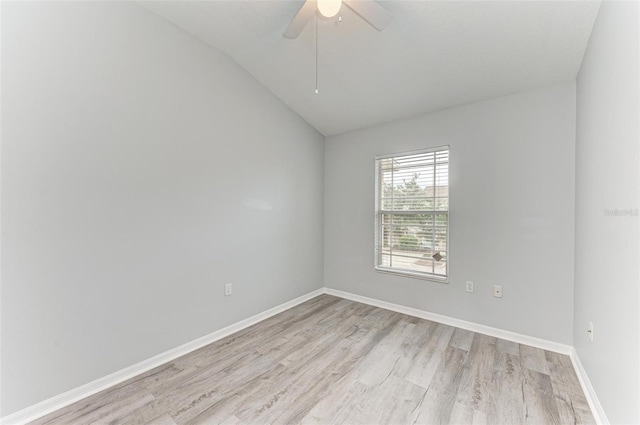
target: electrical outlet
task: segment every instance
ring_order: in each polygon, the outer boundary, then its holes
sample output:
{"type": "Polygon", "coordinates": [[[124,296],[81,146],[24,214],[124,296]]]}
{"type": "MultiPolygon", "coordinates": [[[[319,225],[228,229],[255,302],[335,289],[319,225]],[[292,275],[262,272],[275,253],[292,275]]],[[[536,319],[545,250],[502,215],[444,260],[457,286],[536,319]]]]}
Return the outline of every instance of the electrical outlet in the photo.
{"type": "Polygon", "coordinates": [[[502,286],[500,285],[494,285],[493,288],[493,296],[497,298],[501,298],[503,297],[503,293],[502,286]]]}
{"type": "Polygon", "coordinates": [[[589,321],[588,326],[588,330],[587,330],[589,338],[589,339],[592,343],[594,340],[594,330],[593,323],[589,321]]]}
{"type": "Polygon", "coordinates": [[[229,283],[225,284],[225,296],[229,296],[232,295],[232,283],[229,283]]]}
{"type": "Polygon", "coordinates": [[[472,281],[466,281],[466,292],[473,293],[474,291],[474,282],[472,281]]]}

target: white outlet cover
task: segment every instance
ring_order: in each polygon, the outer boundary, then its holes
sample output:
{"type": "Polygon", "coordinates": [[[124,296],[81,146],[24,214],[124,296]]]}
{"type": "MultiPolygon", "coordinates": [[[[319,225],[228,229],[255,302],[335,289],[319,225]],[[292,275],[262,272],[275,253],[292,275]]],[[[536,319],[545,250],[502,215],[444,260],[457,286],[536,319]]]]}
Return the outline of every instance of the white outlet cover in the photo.
{"type": "Polygon", "coordinates": [[[472,281],[466,281],[466,292],[474,293],[474,282],[472,281]]]}
{"type": "Polygon", "coordinates": [[[493,293],[494,297],[498,298],[502,298],[503,297],[503,293],[502,286],[500,285],[494,285],[493,288],[493,293]]]}

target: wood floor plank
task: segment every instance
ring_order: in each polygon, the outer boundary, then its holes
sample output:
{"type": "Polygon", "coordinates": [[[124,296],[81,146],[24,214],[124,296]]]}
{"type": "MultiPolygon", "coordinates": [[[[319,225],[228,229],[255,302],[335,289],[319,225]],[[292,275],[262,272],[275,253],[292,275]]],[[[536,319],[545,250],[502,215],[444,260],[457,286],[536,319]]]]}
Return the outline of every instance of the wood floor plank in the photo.
{"type": "Polygon", "coordinates": [[[354,379],[350,375],[346,375],[338,380],[323,398],[319,399],[316,403],[302,418],[300,422],[304,424],[332,424],[344,422],[341,419],[348,417],[351,410],[357,405],[356,401],[361,399],[361,395],[368,393],[371,388],[354,379]]]}
{"type": "Polygon", "coordinates": [[[550,376],[530,369],[523,370],[524,380],[522,384],[523,388],[523,399],[525,414],[525,418],[524,423],[528,425],[539,424],[559,424],[561,423],[557,407],[553,393],[550,376]]]}
{"type": "Polygon", "coordinates": [[[461,349],[465,351],[469,351],[474,337],[474,332],[458,328],[455,329],[450,341],[450,345],[457,348],[461,349]]]}
{"type": "Polygon", "coordinates": [[[520,357],[522,364],[524,368],[544,374],[549,375],[550,373],[544,351],[537,348],[524,345],[520,344],[520,357]]]}
{"type": "Polygon", "coordinates": [[[501,339],[496,339],[496,348],[500,351],[516,356],[520,357],[520,346],[518,343],[501,339]]]}
{"type": "Polygon", "coordinates": [[[424,388],[428,388],[436,372],[438,367],[444,358],[444,354],[454,331],[453,327],[441,324],[437,324],[430,338],[418,353],[415,358],[415,362],[407,372],[404,377],[407,381],[411,382],[424,388]]]}
{"type": "Polygon", "coordinates": [[[129,414],[140,406],[146,404],[154,399],[151,394],[145,394],[143,395],[133,395],[125,399],[122,399],[115,402],[85,413],[71,420],[63,422],[69,425],[82,425],[92,423],[109,423],[129,414]]]}
{"type": "Polygon", "coordinates": [[[38,425],[108,425],[235,425],[303,423],[308,424],[492,424],[595,424],[569,357],[328,295],[322,295],[286,311],[33,422],[38,425]]]}
{"type": "Polygon", "coordinates": [[[433,379],[427,388],[424,395],[412,413],[411,423],[418,424],[433,424],[450,423],[454,406],[465,367],[468,357],[468,352],[458,348],[449,346],[445,348],[443,359],[439,364],[433,379]]]}
{"type": "Polygon", "coordinates": [[[360,394],[352,403],[352,408],[345,413],[341,422],[349,424],[353,423],[368,424],[399,424],[412,423],[409,418],[418,406],[427,390],[390,373],[383,381],[372,386],[367,386],[368,390],[360,394]]]}
{"type": "Polygon", "coordinates": [[[426,320],[418,320],[413,322],[414,326],[412,332],[402,342],[399,352],[400,352],[400,357],[395,366],[393,373],[399,377],[405,377],[409,371],[414,366],[417,357],[431,338],[437,323],[426,320]]]}
{"type": "MultiPolygon", "coordinates": [[[[486,414],[483,412],[478,411],[473,409],[466,404],[460,403],[456,401],[453,406],[452,412],[451,414],[449,423],[457,425],[471,424],[476,425],[484,425],[488,424],[486,414]]],[[[514,425],[518,423],[515,421],[514,425]]]]}
{"type": "Polygon", "coordinates": [[[401,319],[380,342],[365,356],[360,360],[354,373],[354,378],[366,385],[371,386],[376,386],[386,379],[393,372],[399,361],[402,355],[401,350],[403,341],[414,331],[415,325],[401,319]]]}
{"type": "Polygon", "coordinates": [[[485,414],[489,414],[492,410],[495,402],[494,398],[497,391],[498,383],[493,379],[493,375],[495,366],[495,358],[497,354],[496,343],[496,338],[479,334],[475,334],[468,356],[468,361],[464,370],[456,401],[461,403],[465,403],[474,410],[479,411],[485,414]]]}
{"type": "Polygon", "coordinates": [[[338,344],[350,334],[353,333],[353,326],[361,319],[356,316],[351,316],[341,320],[341,321],[333,326],[331,332],[325,332],[310,340],[310,342],[299,349],[292,352],[279,362],[285,366],[290,367],[306,363],[314,357],[327,346],[331,347],[338,344]]]}
{"type": "Polygon", "coordinates": [[[147,423],[146,425],[177,425],[173,419],[167,414],[164,414],[148,422],[147,423]]]}
{"type": "Polygon", "coordinates": [[[519,356],[500,349],[497,343],[496,344],[494,375],[496,380],[499,384],[496,389],[495,402],[489,412],[487,412],[487,419],[489,423],[499,425],[518,425],[524,422],[525,413],[524,413],[522,388],[523,374],[519,356]]]}
{"type": "MultiPolygon", "coordinates": [[[[242,425],[242,421],[240,421],[237,417],[233,416],[231,416],[224,421],[219,424],[221,425],[242,425]]],[[[209,425],[205,423],[204,423],[201,425],[209,425]]],[[[213,422],[211,422],[211,425],[213,425],[213,422]]],[[[216,424],[218,423],[217,421],[216,424]]]]}

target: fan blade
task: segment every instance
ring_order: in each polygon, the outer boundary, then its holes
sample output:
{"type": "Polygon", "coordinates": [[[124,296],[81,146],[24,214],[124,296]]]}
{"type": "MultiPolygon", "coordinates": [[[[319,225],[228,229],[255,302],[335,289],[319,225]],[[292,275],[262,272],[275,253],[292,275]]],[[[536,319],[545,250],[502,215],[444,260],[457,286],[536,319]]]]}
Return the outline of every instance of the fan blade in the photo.
{"type": "Polygon", "coordinates": [[[385,9],[376,2],[372,0],[342,0],[346,5],[368,22],[379,31],[381,31],[388,26],[392,19],[392,15],[385,9]]]}
{"type": "Polygon", "coordinates": [[[283,37],[290,39],[294,39],[297,38],[311,17],[316,11],[317,5],[315,0],[306,0],[287,28],[283,34],[283,37]]]}

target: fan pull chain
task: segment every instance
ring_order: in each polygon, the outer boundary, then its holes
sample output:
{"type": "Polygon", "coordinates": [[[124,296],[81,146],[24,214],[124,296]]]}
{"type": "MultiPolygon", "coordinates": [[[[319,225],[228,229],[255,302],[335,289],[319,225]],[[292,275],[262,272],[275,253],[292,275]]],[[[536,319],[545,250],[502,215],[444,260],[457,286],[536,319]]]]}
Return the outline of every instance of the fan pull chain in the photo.
{"type": "Polygon", "coordinates": [[[318,17],[316,12],[315,17],[315,92],[316,96],[319,92],[318,87],[318,17]]]}

